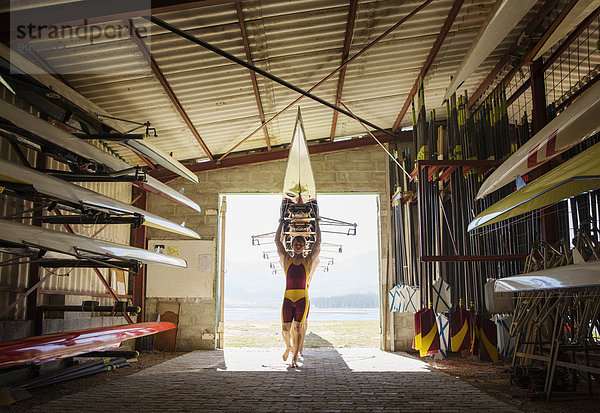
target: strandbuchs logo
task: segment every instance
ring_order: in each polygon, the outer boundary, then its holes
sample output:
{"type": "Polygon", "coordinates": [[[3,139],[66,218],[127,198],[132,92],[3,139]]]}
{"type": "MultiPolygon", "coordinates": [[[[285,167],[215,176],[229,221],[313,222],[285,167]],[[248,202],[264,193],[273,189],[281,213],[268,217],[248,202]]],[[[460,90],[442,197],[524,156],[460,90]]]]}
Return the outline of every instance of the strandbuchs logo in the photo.
{"type": "Polygon", "coordinates": [[[26,71],[50,72],[57,74],[117,74],[125,70],[129,73],[148,70],[144,64],[140,64],[139,54],[131,53],[131,47],[139,47],[134,37],[140,37],[144,46],[150,52],[150,23],[139,17],[151,15],[151,0],[107,0],[103,1],[85,0],[71,3],[38,5],[30,8],[23,8],[21,0],[10,0],[10,48],[12,67],[18,71],[23,70],[17,63],[23,57],[38,65],[37,69],[29,64],[26,71]]]}

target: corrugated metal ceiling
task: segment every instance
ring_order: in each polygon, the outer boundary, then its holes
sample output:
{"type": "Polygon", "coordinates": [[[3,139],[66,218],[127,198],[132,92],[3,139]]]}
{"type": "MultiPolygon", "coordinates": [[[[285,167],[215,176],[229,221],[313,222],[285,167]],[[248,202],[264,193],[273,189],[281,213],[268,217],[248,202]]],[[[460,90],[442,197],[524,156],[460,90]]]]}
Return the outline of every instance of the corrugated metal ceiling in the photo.
{"type": "MultiPolygon", "coordinates": [[[[115,116],[139,122],[150,121],[159,134],[150,141],[180,160],[203,159],[206,155],[167,96],[133,39],[125,38],[93,45],[69,44],[65,50],[39,52],[41,56],[54,69],[75,69],[63,76],[75,89],[115,116]]],[[[204,142],[215,157],[226,152],[261,125],[249,70],[141,18],[133,18],[136,27],[152,32],[144,40],[161,71],[204,142]]],[[[309,89],[341,64],[350,0],[304,0],[291,2],[283,0],[249,0],[240,2],[252,57],[255,65],[305,90],[309,89]]],[[[385,129],[392,127],[453,5],[454,0],[435,0],[348,66],[341,100],[357,115],[385,129]]],[[[493,0],[466,0],[463,5],[424,81],[427,111],[436,109],[438,119],[446,117],[442,99],[451,78],[495,4],[493,0]]],[[[155,15],[161,19],[246,61],[246,56],[235,1],[155,15]]],[[[360,0],[358,4],[349,56],[351,57],[417,7],[423,1],[379,0],[360,0]]],[[[460,89],[472,94],[516,39],[544,2],[540,0],[460,89]]],[[[330,138],[334,111],[305,97],[300,104],[308,140],[330,138]]],[[[257,74],[258,86],[266,120],[298,97],[297,93],[257,74]]],[[[268,124],[268,134],[272,146],[283,145],[291,140],[295,117],[295,107],[268,124]]],[[[340,138],[365,134],[363,127],[351,118],[339,115],[335,137],[340,138]]],[[[335,104],[338,78],[337,74],[313,92],[323,99],[335,104]]],[[[267,148],[264,132],[259,131],[235,150],[240,151],[267,148]]],[[[401,126],[411,125],[410,110],[402,121],[401,126]]],[[[121,151],[128,158],[132,153],[121,151]]]]}

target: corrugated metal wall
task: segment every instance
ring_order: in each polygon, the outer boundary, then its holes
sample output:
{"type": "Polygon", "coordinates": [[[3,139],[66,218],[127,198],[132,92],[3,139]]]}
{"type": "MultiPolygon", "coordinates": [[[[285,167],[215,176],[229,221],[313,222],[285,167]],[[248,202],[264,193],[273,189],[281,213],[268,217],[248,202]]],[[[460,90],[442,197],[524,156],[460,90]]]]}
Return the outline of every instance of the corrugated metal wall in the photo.
{"type": "MultiPolygon", "coordinates": [[[[40,290],[74,293],[79,293],[83,296],[88,296],[96,294],[105,294],[106,290],[92,269],[63,268],[56,270],[56,274],[69,274],[64,276],[53,275],[40,286],[40,290]]],[[[20,296],[17,291],[24,292],[27,288],[29,265],[12,265],[0,267],[0,309],[4,309],[20,296]]],[[[127,183],[83,183],[80,185],[126,203],[131,201],[131,185],[127,183]]],[[[123,244],[130,245],[130,227],[126,225],[109,225],[96,238],[123,244]]],[[[0,214],[4,217],[19,213],[32,207],[32,203],[12,197],[0,195],[0,214]]],[[[21,164],[21,160],[7,139],[0,137],[0,158],[21,164]]],[[[0,91],[0,97],[15,104],[21,108],[37,114],[35,110],[15,97],[3,87],[0,91]]],[[[92,235],[101,229],[102,225],[73,225],[73,230],[78,234],[88,236],[92,235]]],[[[6,320],[24,320],[26,315],[23,302],[1,319],[6,320]]],[[[66,170],[67,166],[48,157],[46,165],[48,169],[66,170]]],[[[39,154],[31,150],[24,149],[23,151],[31,165],[35,166],[39,154]]],[[[61,225],[47,225],[48,228],[60,231],[66,231],[61,225]]],[[[0,254],[0,261],[11,259],[14,255],[0,254]]],[[[103,298],[97,298],[101,301],[109,302],[113,299],[103,298]]],[[[109,270],[101,269],[100,271],[107,276],[109,270]]],[[[29,224],[30,220],[20,221],[29,224]]],[[[42,275],[47,271],[42,269],[42,275]]]]}

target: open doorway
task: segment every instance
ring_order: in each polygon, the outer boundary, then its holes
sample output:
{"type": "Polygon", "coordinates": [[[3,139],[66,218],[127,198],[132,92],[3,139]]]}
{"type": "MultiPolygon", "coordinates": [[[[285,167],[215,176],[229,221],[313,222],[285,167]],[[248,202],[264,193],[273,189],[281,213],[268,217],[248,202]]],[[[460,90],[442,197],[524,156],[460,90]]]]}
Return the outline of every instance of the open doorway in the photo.
{"type": "MultiPolygon", "coordinates": [[[[320,258],[321,262],[313,277],[309,292],[311,302],[308,331],[305,343],[306,347],[379,347],[379,292],[378,194],[319,194],[318,201],[321,216],[357,223],[357,235],[336,234],[327,231],[340,231],[335,227],[323,227],[323,243],[320,258]]],[[[224,267],[224,335],[222,344],[226,347],[282,347],[281,330],[281,306],[285,283],[285,275],[279,265],[275,246],[271,239],[252,246],[251,236],[275,231],[282,195],[260,194],[223,194],[226,200],[224,247],[222,251],[224,267]]]]}

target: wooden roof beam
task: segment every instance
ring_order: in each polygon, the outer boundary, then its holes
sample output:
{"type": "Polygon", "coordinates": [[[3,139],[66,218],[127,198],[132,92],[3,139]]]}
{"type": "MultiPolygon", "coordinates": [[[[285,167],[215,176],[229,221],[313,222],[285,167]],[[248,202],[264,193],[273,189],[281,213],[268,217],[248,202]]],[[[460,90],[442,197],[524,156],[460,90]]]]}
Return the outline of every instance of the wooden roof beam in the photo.
{"type": "Polygon", "coordinates": [[[416,94],[420,80],[424,78],[436,57],[440,49],[464,2],[464,0],[455,0],[455,1],[434,43],[408,96],[396,120],[393,125],[392,130],[395,132],[399,127],[412,101],[412,97],[416,94]]]}
{"type": "MultiPolygon", "coordinates": [[[[329,79],[339,71],[363,54],[390,33],[419,12],[434,0],[424,0],[422,4],[421,4],[395,24],[350,58],[346,60],[343,64],[330,73],[314,85],[307,91],[303,93],[297,98],[265,122],[267,124],[275,119],[287,110],[296,104],[307,95],[304,93],[310,93],[329,79]]],[[[261,129],[263,125],[261,125],[240,141],[219,158],[220,161],[231,153],[237,148],[261,129]]],[[[181,35],[193,41],[196,40],[175,28],[171,27],[172,32],[178,31],[181,35]]],[[[274,80],[269,73],[262,71],[260,73],[269,78],[274,80]]],[[[163,27],[169,26],[165,22],[161,22],[163,27]]],[[[158,24],[157,19],[153,19],[154,22],[158,24]]],[[[336,107],[336,105],[331,105],[336,107]]]]}
{"type": "MultiPolygon", "coordinates": [[[[265,137],[267,148],[270,152],[271,146],[267,128],[265,124],[265,118],[262,104],[259,91],[255,71],[249,70],[250,75],[258,110],[263,130],[265,137]]],[[[236,1],[235,5],[243,42],[248,64],[254,65],[252,58],[244,19],[240,1],[236,1]]]]}
{"type": "MultiPolygon", "coordinates": [[[[345,77],[347,67],[343,64],[348,60],[350,47],[353,35],[357,10],[358,0],[350,0],[344,43],[343,47],[341,64],[344,65],[339,73],[335,102],[336,107],[340,105],[345,77]]],[[[330,137],[330,141],[334,140],[339,113],[334,110],[330,137]]]]}
{"type": "MultiPolygon", "coordinates": [[[[203,172],[212,170],[235,167],[280,160],[287,159],[289,149],[276,149],[276,150],[254,153],[246,155],[232,156],[226,158],[219,161],[215,160],[198,163],[184,164],[188,169],[195,173],[203,172]]],[[[377,145],[377,142],[371,137],[367,135],[366,137],[314,144],[309,144],[308,148],[311,155],[354,149],[377,145]]],[[[412,142],[412,132],[400,132],[396,133],[394,139],[387,134],[376,131],[373,133],[381,143],[392,142],[412,142]]],[[[164,168],[158,168],[148,173],[162,182],[168,182],[179,177],[179,176],[164,168]]]]}
{"type": "Polygon", "coordinates": [[[212,160],[213,156],[197,130],[174,92],[165,77],[157,63],[150,53],[140,36],[137,30],[131,20],[125,21],[125,23],[130,29],[130,34],[138,47],[144,58],[149,64],[152,71],[155,77],[159,82],[175,108],[194,137],[208,157],[212,160]]]}

